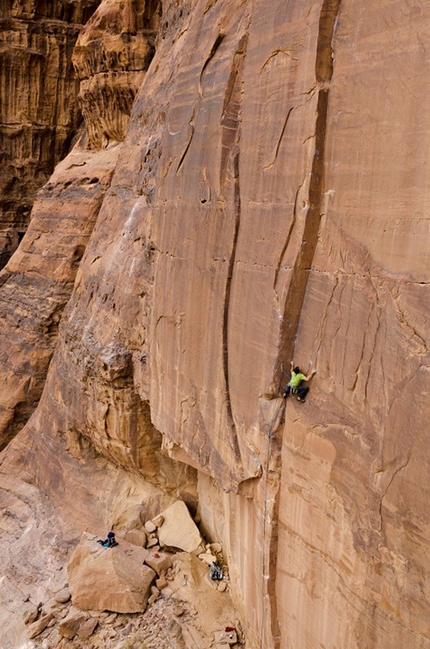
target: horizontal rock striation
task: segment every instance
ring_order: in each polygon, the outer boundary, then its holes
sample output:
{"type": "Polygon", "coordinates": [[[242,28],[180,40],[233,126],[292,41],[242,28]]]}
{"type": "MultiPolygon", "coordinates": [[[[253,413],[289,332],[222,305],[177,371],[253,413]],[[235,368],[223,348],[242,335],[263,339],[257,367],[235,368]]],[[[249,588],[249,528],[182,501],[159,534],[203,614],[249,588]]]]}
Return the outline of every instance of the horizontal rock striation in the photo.
{"type": "MultiPolygon", "coordinates": [[[[428,618],[430,522],[427,503],[429,352],[429,276],[426,201],[428,191],[425,69],[429,53],[430,9],[423,1],[407,7],[399,0],[370,5],[346,0],[268,1],[191,0],[180,4],[173,1],[147,5],[153,30],[158,25],[154,56],[137,93],[127,126],[117,90],[111,125],[103,118],[89,126],[91,147],[101,147],[126,129],[124,145],[78,270],[38,409],[1,456],[1,483],[13,494],[11,479],[22,471],[30,484],[33,512],[43,498],[73,530],[88,528],[90,521],[126,528],[139,507],[151,509],[148,521],[178,498],[186,502],[208,540],[221,542],[228,565],[231,587],[250,649],[307,649],[311,647],[354,649],[430,649],[428,618]],[[306,404],[280,397],[292,358],[304,371],[315,365],[318,371],[306,404]]],[[[141,40],[136,27],[136,56],[126,49],[134,34],[127,17],[143,20],[142,5],[124,3],[119,13],[105,1],[82,36],[76,57],[84,82],[86,61],[109,59],[86,88],[90,96],[104,97],[103,82],[118,70],[120,59],[148,61],[152,36],[141,40]]]]}

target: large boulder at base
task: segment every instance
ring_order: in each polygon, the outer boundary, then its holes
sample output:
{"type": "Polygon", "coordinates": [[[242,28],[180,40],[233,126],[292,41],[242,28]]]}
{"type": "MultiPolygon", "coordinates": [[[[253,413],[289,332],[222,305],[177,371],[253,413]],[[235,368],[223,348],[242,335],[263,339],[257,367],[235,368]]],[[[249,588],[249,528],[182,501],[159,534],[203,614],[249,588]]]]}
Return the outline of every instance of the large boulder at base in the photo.
{"type": "Polygon", "coordinates": [[[106,610],[122,613],[130,613],[141,612],[145,610],[150,592],[151,585],[157,575],[151,568],[144,564],[147,554],[146,550],[123,540],[116,546],[112,548],[106,548],[97,543],[97,537],[91,534],[83,533],[81,539],[72,556],[68,565],[69,587],[74,605],[83,610],[106,610]]]}
{"type": "Polygon", "coordinates": [[[199,531],[191,516],[187,507],[183,501],[177,501],[161,513],[164,520],[158,531],[158,537],[161,543],[168,547],[174,548],[191,553],[200,553],[204,548],[204,543],[199,531]]]}

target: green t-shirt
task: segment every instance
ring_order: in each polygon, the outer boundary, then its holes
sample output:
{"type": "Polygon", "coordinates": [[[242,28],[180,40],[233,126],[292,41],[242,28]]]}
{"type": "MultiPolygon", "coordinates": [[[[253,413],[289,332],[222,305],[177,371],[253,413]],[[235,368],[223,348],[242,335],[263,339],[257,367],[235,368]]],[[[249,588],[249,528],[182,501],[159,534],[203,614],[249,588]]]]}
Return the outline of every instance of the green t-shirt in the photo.
{"type": "Polygon", "coordinates": [[[290,386],[294,388],[298,387],[305,378],[305,375],[301,373],[295,374],[297,373],[291,372],[290,386]]]}

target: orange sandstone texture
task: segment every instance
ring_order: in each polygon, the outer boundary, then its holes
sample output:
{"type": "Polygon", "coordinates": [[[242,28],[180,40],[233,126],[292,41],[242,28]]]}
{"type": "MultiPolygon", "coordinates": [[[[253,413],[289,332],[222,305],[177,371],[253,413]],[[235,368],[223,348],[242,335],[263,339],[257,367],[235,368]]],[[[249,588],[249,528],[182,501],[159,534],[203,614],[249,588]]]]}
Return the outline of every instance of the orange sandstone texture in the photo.
{"type": "Polygon", "coordinates": [[[155,49],[155,38],[158,30],[161,7],[159,2],[140,0],[126,0],[122,2],[115,0],[103,0],[97,10],[82,31],[78,39],[73,56],[73,63],[80,80],[79,100],[88,132],[90,143],[93,147],[104,146],[111,140],[122,141],[126,132],[133,102],[145,72],[153,57],[155,49]]]}
{"type": "Polygon", "coordinates": [[[42,392],[49,363],[58,338],[58,329],[63,310],[71,294],[77,270],[93,227],[105,193],[109,186],[120,149],[120,144],[98,152],[92,152],[78,147],[58,166],[48,182],[39,193],[32,212],[32,219],[21,245],[8,264],[0,273],[0,376],[2,388],[0,392],[0,448],[4,447],[24,425],[35,408],[42,392]]]}
{"type": "MultiPolygon", "coordinates": [[[[81,81],[81,107],[87,122],[87,129],[73,150],[61,164],[40,192],[31,215],[29,230],[18,251],[0,276],[1,291],[0,298],[0,330],[2,338],[0,376],[3,386],[0,396],[0,449],[4,446],[26,422],[38,403],[57,336],[58,326],[64,307],[70,296],[78,267],[112,176],[127,126],[134,95],[144,76],[153,54],[154,46],[153,22],[157,23],[158,11],[150,6],[139,16],[133,3],[118,4],[105,0],[97,10],[80,37],[74,53],[74,63],[81,81]],[[100,98],[86,90],[89,80],[100,89],[100,98]]],[[[60,84],[59,70],[53,69],[53,75],[60,84]]],[[[70,109],[77,104],[69,98],[70,109]]],[[[15,94],[23,90],[18,86],[15,94]]]]}
{"type": "Polygon", "coordinates": [[[80,87],[72,65],[72,52],[79,31],[99,4],[99,0],[57,0],[53,2],[42,2],[38,0],[3,0],[0,4],[0,27],[2,34],[0,49],[0,232],[0,268],[4,266],[26,231],[36,192],[48,179],[57,163],[67,155],[73,138],[82,120],[76,99],[80,87]]]}
{"type": "MultiPolygon", "coordinates": [[[[251,648],[429,649],[430,645],[428,618],[429,534],[426,426],[428,415],[429,363],[427,217],[425,207],[429,184],[426,169],[426,72],[429,53],[430,9],[422,0],[407,8],[398,0],[371,6],[344,0],[256,0],[252,2],[193,0],[179,4],[163,3],[154,57],[138,93],[116,170],[78,271],[43,394],[36,413],[3,454],[2,481],[21,465],[72,527],[113,519],[91,495],[91,471],[112,504],[112,481],[130,480],[130,494],[145,496],[160,512],[172,497],[180,497],[199,512],[203,533],[221,542],[229,564],[232,591],[251,648]],[[278,397],[291,357],[306,370],[309,360],[319,369],[306,404],[278,397]]],[[[116,502],[117,522],[126,523],[126,486],[116,502]]],[[[103,140],[107,128],[94,128],[92,138],[103,140]]],[[[91,84],[87,91],[104,94],[103,86],[91,84]]]]}

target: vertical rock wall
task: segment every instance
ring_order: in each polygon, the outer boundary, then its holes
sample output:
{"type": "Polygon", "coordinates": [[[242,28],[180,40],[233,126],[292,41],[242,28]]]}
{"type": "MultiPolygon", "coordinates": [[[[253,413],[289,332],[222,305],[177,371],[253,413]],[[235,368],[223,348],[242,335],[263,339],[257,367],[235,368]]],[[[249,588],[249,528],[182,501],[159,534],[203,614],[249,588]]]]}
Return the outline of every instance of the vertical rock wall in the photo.
{"type": "MultiPolygon", "coordinates": [[[[365,6],[351,0],[259,1],[195,0],[179,4],[171,0],[152,14],[159,28],[155,55],[138,93],[119,160],[78,271],[41,401],[34,416],[3,455],[3,475],[22,465],[74,526],[101,515],[90,496],[89,471],[95,469],[101,489],[115,471],[152,484],[160,499],[178,495],[198,509],[207,537],[221,540],[229,561],[232,588],[251,649],[306,649],[313,647],[353,649],[430,648],[428,575],[429,517],[426,506],[428,354],[428,216],[424,207],[428,190],[425,73],[429,56],[430,11],[423,1],[407,7],[398,0],[365,6]],[[312,363],[319,369],[306,404],[278,397],[292,357],[306,372],[312,363]],[[67,487],[74,482],[86,495],[84,512],[67,487]]],[[[90,136],[98,143],[122,124],[119,110],[110,125],[102,113],[90,136]]],[[[101,7],[93,22],[97,38],[83,34],[92,51],[106,52],[101,7]]],[[[86,88],[90,96],[105,97],[104,82],[110,73],[103,69],[86,88]]],[[[114,38],[113,71],[129,50],[114,38]]],[[[116,80],[113,105],[119,106],[116,80]]]]}
{"type": "Polygon", "coordinates": [[[81,121],[81,117],[76,101],[79,85],[73,69],[71,60],[73,48],[80,29],[99,4],[99,0],[83,0],[48,2],[37,0],[5,1],[0,4],[0,27],[2,34],[0,49],[0,165],[0,268],[3,267],[25,233],[36,192],[48,179],[57,163],[67,154],[73,137],[81,121]]]}
{"type": "Polygon", "coordinates": [[[424,2],[406,10],[398,2],[364,8],[345,0],[341,2],[333,43],[333,74],[329,89],[320,233],[301,316],[296,356],[299,362],[317,358],[320,375],[306,410],[288,406],[283,448],[278,563],[285,575],[277,587],[279,614],[284,621],[286,646],[309,646],[322,637],[330,639],[330,646],[367,647],[430,647],[429,627],[427,622],[429,518],[426,509],[428,482],[426,477],[429,368],[428,216],[425,205],[430,186],[427,170],[428,133],[423,127],[427,113],[427,84],[421,82],[430,52],[427,43],[430,13],[424,2]]]}
{"type": "MultiPolygon", "coordinates": [[[[70,296],[78,267],[115,168],[130,115],[134,95],[144,76],[154,52],[154,30],[158,24],[157,3],[148,3],[143,9],[126,2],[124,6],[104,0],[79,37],[74,53],[74,61],[83,88],[80,100],[87,128],[73,150],[55,171],[38,195],[27,234],[9,264],[0,274],[0,330],[3,342],[1,352],[0,378],[3,386],[0,396],[0,449],[22,428],[36,407],[42,391],[48,366],[57,340],[58,327],[64,307],[70,296]],[[89,83],[95,92],[87,91],[89,83]]],[[[77,97],[69,97],[68,109],[77,111],[77,97]]],[[[53,18],[56,22],[63,15],[57,6],[53,18]]],[[[53,69],[53,78],[60,83],[60,70],[53,69]]],[[[68,16],[77,20],[79,6],[68,16]]]]}

